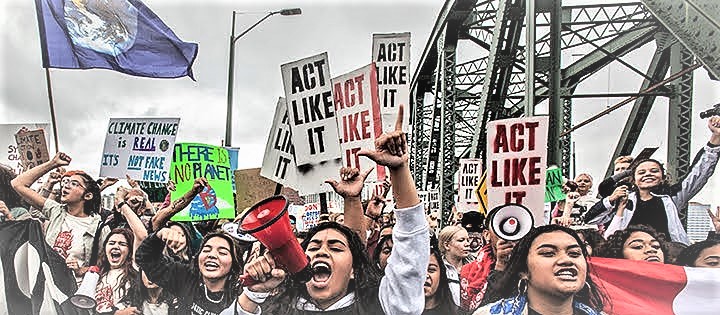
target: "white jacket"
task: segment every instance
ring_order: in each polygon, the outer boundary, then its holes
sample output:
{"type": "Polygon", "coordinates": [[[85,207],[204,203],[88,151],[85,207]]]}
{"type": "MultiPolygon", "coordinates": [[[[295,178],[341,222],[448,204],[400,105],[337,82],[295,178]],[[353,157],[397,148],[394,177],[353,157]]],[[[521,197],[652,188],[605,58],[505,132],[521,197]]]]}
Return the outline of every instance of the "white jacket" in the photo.
{"type": "MultiPolygon", "coordinates": [[[[690,199],[696,195],[704,186],[712,175],[718,162],[718,155],[720,152],[720,146],[716,147],[705,146],[699,161],[693,164],[691,171],[682,182],[679,190],[671,195],[654,195],[662,200],[668,221],[669,236],[672,241],[679,242],[689,245],[689,239],[680,219],[679,220],[678,209],[682,209],[686,207],[690,199]]],[[[625,210],[622,217],[615,215],[607,228],[605,233],[606,237],[614,233],[615,231],[625,229],[629,224],[634,214],[635,208],[625,210]]],[[[603,202],[606,212],[592,220],[588,223],[597,223],[608,217],[615,208],[606,197],[603,202]]],[[[637,192],[628,193],[628,202],[637,205],[637,192]]]]}

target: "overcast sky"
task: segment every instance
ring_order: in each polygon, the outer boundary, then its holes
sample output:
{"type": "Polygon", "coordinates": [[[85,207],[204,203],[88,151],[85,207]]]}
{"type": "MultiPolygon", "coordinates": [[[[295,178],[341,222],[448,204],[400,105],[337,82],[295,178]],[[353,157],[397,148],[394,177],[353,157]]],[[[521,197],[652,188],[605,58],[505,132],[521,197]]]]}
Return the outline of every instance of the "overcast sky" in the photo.
{"type": "MultiPolygon", "coordinates": [[[[240,147],[240,168],[260,167],[277,97],[283,94],[279,65],[326,51],[329,55],[331,72],[334,77],[368,64],[371,58],[371,37],[373,33],[412,32],[411,56],[413,72],[444,1],[438,0],[376,0],[372,1],[326,0],[279,1],[275,0],[143,0],[182,40],[199,43],[199,53],[193,68],[197,82],[188,79],[154,79],[135,77],[107,70],[51,70],[61,149],[73,157],[72,167],[98,174],[106,126],[110,117],[181,117],[180,128],[177,140],[183,142],[201,142],[219,145],[224,136],[229,39],[232,10],[254,12],[237,16],[237,29],[241,30],[258,20],[268,11],[289,7],[302,7],[303,15],[290,17],[274,16],[237,42],[236,52],[235,99],[233,146],[240,147]]],[[[34,2],[27,0],[3,0],[0,6],[0,123],[46,122],[50,120],[34,2]]],[[[577,170],[593,174],[598,183],[612,154],[631,104],[573,133],[577,151],[577,170]]],[[[708,79],[707,72],[701,69],[694,72],[693,155],[707,141],[709,134],[705,121],[698,119],[699,112],[720,101],[720,83],[708,79]]],[[[578,93],[618,92],[635,92],[642,82],[617,63],[606,69],[579,86],[578,93]]],[[[647,146],[661,146],[655,157],[665,161],[667,138],[667,100],[659,97],[636,147],[636,152],[647,146]]],[[[579,99],[574,102],[573,122],[577,123],[623,99],[579,99]]],[[[720,176],[716,175],[696,200],[720,205],[720,194],[711,194],[715,187],[720,187],[720,176]]],[[[641,70],[646,68],[654,48],[653,44],[626,57],[641,70]]],[[[472,59],[461,50],[458,55],[459,60],[472,59]]],[[[564,3],[590,3],[594,1],[564,1],[564,3]]]]}

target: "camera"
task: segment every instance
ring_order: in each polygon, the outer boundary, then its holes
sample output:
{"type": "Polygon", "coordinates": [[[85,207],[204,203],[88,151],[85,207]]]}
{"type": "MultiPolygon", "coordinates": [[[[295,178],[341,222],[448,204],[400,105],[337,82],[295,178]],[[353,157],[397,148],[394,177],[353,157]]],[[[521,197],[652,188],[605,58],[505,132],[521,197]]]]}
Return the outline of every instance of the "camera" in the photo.
{"type": "Polygon", "coordinates": [[[700,118],[703,119],[709,118],[713,116],[720,116],[720,103],[713,105],[713,107],[700,113],[700,118]]]}

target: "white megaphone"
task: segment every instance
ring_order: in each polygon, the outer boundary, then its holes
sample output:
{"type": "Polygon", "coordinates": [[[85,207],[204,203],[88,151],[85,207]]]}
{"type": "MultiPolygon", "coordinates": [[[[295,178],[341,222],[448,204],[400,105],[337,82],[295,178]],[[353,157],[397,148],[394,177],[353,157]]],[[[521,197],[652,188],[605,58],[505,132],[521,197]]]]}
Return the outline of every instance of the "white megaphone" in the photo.
{"type": "Polygon", "coordinates": [[[516,241],[528,234],[534,225],[534,220],[531,211],[524,206],[517,204],[506,204],[492,209],[489,216],[490,227],[499,238],[509,241],[516,241]]]}
{"type": "Polygon", "coordinates": [[[97,304],[95,300],[96,287],[99,280],[99,268],[96,266],[92,266],[85,274],[82,281],[80,286],[75,294],[70,298],[70,302],[75,306],[81,309],[91,309],[95,308],[97,304]]]}

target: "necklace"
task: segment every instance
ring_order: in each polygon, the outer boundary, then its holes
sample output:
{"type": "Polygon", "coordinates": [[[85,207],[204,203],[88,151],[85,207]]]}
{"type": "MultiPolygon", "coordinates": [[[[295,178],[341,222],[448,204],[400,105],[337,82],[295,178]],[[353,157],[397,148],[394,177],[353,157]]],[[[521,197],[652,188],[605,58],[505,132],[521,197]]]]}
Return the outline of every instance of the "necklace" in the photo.
{"type": "Polygon", "coordinates": [[[221,303],[224,297],[224,291],[223,291],[221,296],[218,300],[214,300],[209,297],[207,286],[203,285],[204,289],[205,296],[207,300],[215,304],[221,303]]]}

